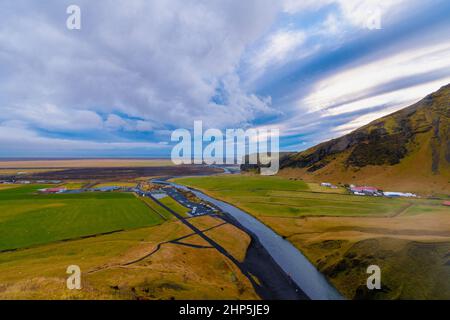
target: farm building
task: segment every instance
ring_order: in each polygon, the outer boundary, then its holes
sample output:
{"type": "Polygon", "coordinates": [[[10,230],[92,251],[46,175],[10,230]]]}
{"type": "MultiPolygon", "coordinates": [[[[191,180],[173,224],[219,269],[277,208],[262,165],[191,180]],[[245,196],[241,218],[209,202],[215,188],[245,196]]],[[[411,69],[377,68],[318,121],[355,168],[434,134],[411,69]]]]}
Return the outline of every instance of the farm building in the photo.
{"type": "Polygon", "coordinates": [[[354,186],[356,187],[351,187],[351,192],[355,194],[369,194],[374,195],[378,193],[378,189],[374,187],[366,186],[360,186],[358,187],[354,186]]]}
{"type": "Polygon", "coordinates": [[[387,197],[406,197],[410,198],[413,197],[417,197],[417,195],[412,193],[393,192],[383,192],[383,195],[387,197]]]}
{"type": "Polygon", "coordinates": [[[116,191],[120,189],[120,187],[116,186],[106,186],[102,187],[90,189],[93,191],[104,192],[109,192],[116,191]]]}
{"type": "Polygon", "coordinates": [[[338,187],[330,183],[321,183],[321,186],[324,187],[325,187],[333,189],[337,189],[338,187]]]}
{"type": "Polygon", "coordinates": [[[62,193],[66,191],[68,189],[64,188],[46,188],[48,189],[43,189],[39,190],[40,192],[49,194],[62,193]]]}

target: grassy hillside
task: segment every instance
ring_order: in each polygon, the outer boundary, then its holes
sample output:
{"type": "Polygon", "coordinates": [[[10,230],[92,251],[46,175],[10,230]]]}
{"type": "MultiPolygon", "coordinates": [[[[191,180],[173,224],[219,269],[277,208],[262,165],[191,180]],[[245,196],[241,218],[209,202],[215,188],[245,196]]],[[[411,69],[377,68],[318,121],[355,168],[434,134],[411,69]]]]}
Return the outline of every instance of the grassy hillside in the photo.
{"type": "Polygon", "coordinates": [[[374,184],[382,188],[392,188],[429,194],[450,194],[450,121],[450,85],[447,85],[419,102],[409,107],[395,113],[379,119],[343,137],[326,142],[305,151],[285,156],[281,161],[282,175],[300,177],[314,181],[327,181],[338,183],[374,184]]]}
{"type": "Polygon", "coordinates": [[[131,194],[119,193],[95,193],[43,195],[34,192],[43,186],[26,186],[22,187],[0,190],[0,251],[38,245],[60,240],[64,240],[114,231],[154,225],[163,222],[163,218],[153,211],[141,201],[131,194]]]}

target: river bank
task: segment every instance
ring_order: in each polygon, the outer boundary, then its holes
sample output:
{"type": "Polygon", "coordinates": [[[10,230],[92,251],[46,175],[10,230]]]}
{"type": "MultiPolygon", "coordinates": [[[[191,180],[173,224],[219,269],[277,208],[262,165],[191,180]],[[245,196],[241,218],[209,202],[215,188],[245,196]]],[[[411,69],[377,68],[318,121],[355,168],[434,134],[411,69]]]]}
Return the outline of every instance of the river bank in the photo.
{"type": "MultiPolygon", "coordinates": [[[[211,197],[197,190],[190,188],[171,182],[167,182],[168,178],[159,182],[192,191],[198,197],[213,204],[222,210],[228,217],[233,219],[241,229],[248,233],[267,253],[269,260],[274,262],[282,272],[285,278],[290,279],[291,283],[299,290],[310,299],[325,300],[339,300],[344,298],[309,261],[300,251],[287,241],[278,235],[271,229],[247,213],[227,203],[211,197]]],[[[276,281],[272,289],[274,293],[278,290],[276,281]]],[[[267,255],[263,264],[268,262],[267,255]]],[[[250,248],[249,255],[253,254],[250,248]]]]}

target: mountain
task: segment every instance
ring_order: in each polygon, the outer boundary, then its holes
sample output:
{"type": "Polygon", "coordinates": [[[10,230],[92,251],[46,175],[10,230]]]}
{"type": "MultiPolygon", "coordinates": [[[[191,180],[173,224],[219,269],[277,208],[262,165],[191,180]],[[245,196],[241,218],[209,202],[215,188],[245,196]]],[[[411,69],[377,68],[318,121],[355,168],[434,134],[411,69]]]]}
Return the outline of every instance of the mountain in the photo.
{"type": "Polygon", "coordinates": [[[449,122],[450,112],[450,85],[447,85],[415,104],[392,114],[379,119],[346,135],[336,139],[322,143],[305,151],[287,155],[280,160],[281,175],[300,178],[313,181],[324,181],[338,183],[370,184],[386,189],[393,189],[401,191],[412,191],[429,194],[450,194],[450,126],[449,122]]]}

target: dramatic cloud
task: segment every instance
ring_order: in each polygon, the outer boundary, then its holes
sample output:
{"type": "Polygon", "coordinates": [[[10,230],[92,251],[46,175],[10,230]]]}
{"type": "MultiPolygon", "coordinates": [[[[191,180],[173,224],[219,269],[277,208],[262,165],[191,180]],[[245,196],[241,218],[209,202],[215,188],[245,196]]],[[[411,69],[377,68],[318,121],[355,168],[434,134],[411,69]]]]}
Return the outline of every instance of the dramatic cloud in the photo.
{"type": "Polygon", "coordinates": [[[145,1],[141,0],[119,1],[77,1],[82,13],[82,31],[69,31],[65,26],[67,1],[22,1],[0,4],[1,19],[0,32],[0,107],[4,111],[0,115],[0,121],[21,120],[30,128],[66,131],[107,129],[111,130],[140,131],[182,126],[189,127],[199,118],[219,127],[246,124],[262,113],[272,113],[270,98],[257,96],[240,87],[236,67],[245,48],[269,28],[278,11],[275,1],[257,0],[243,1],[145,1]],[[214,100],[218,90],[228,99],[214,100]]]}
{"type": "Polygon", "coordinates": [[[159,1],[133,0],[72,1],[60,0],[44,1],[18,0],[0,2],[0,156],[110,154],[142,155],[169,154],[168,142],[171,130],[180,127],[190,128],[195,120],[203,120],[205,127],[224,127],[275,126],[282,130],[282,145],[284,149],[304,148],[322,140],[336,136],[414,101],[450,80],[450,45],[444,36],[449,33],[450,5],[443,0],[433,0],[429,2],[396,0],[385,1],[365,0],[240,0],[220,1],[169,0],[159,1]],[[82,14],[82,30],[66,29],[66,8],[72,4],[80,5],[82,14]],[[368,25],[377,14],[381,17],[382,30],[369,30],[368,25]]]}
{"type": "Polygon", "coordinates": [[[358,27],[365,28],[371,25],[377,17],[383,18],[391,11],[397,9],[400,4],[407,2],[406,0],[324,0],[305,0],[301,1],[297,0],[286,0],[284,3],[284,8],[285,12],[292,14],[304,11],[316,11],[327,6],[336,6],[342,18],[346,22],[358,27]]]}
{"type": "Polygon", "coordinates": [[[284,63],[285,67],[272,71],[267,85],[262,82],[263,93],[271,93],[273,105],[283,109],[285,115],[274,121],[282,130],[285,149],[304,148],[349,132],[378,118],[410,105],[444,85],[450,82],[450,51],[448,40],[441,36],[450,32],[450,23],[445,17],[450,11],[450,6],[441,0],[423,6],[418,2],[409,2],[408,6],[401,5],[401,1],[384,2],[381,11],[383,30],[371,30],[362,23],[356,23],[358,18],[348,16],[352,14],[358,15],[358,10],[378,3],[374,1],[335,1],[292,2],[289,12],[294,13],[302,10],[309,13],[315,12],[324,18],[301,27],[306,30],[309,40],[301,46],[313,48],[314,42],[309,39],[316,39],[320,44],[312,54],[299,59],[291,56],[284,63]]]}
{"type": "Polygon", "coordinates": [[[253,58],[253,66],[256,72],[258,69],[265,68],[269,64],[277,63],[281,62],[286,59],[286,57],[296,51],[298,52],[301,50],[298,50],[299,46],[304,43],[306,36],[304,32],[296,30],[280,30],[275,33],[270,35],[267,40],[263,47],[253,58]]]}

